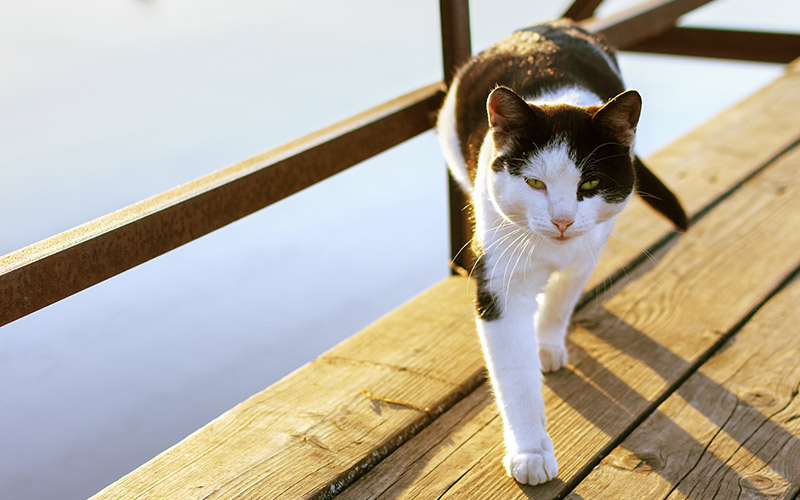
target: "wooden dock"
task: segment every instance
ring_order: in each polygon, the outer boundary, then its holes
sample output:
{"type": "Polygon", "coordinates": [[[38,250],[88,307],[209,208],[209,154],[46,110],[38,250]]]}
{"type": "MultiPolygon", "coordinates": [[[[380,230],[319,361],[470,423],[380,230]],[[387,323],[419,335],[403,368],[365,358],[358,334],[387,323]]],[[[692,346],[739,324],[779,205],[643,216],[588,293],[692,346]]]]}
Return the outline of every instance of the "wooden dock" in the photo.
{"type": "Polygon", "coordinates": [[[252,397],[93,497],[186,499],[403,498],[505,499],[800,498],[800,281],[796,280],[800,266],[800,64],[795,63],[777,80],[650,157],[647,164],[680,194],[694,225],[680,236],[636,199],[625,211],[575,316],[567,368],[546,376],[545,395],[548,423],[560,468],[559,478],[537,487],[522,486],[506,476],[500,462],[503,452],[501,423],[487,382],[474,324],[469,280],[460,276],[449,278],[259,394],[252,397]]]}

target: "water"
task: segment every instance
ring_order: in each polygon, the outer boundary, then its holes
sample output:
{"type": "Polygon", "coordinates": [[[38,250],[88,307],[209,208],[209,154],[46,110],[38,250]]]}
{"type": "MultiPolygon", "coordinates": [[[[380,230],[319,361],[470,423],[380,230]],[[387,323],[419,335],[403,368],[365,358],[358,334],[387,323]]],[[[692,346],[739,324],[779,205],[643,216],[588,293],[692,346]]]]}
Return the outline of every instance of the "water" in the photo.
{"type": "MultiPolygon", "coordinates": [[[[95,492],[250,395],[258,391],[447,275],[445,176],[434,135],[429,133],[199,240],[3,328],[0,337],[0,496],[18,499],[83,498],[95,492]]],[[[158,0],[121,2],[32,0],[0,3],[0,179],[2,183],[0,253],[8,252],[252,155],[440,78],[437,3],[418,0],[392,4],[357,0],[336,3],[301,1],[289,3],[158,0]]],[[[642,92],[646,104],[637,145],[645,155],[780,74],[780,67],[625,54],[621,61],[629,84],[642,92]]],[[[556,16],[568,2],[532,7],[530,1],[472,2],[473,46],[479,50],[519,26],[519,19],[540,20],[556,16]]],[[[790,2],[759,2],[759,12],[740,0],[692,14],[692,21],[702,25],[723,15],[726,24],[788,29],[790,2]],[[776,20],[764,12],[788,12],[776,20]]]]}

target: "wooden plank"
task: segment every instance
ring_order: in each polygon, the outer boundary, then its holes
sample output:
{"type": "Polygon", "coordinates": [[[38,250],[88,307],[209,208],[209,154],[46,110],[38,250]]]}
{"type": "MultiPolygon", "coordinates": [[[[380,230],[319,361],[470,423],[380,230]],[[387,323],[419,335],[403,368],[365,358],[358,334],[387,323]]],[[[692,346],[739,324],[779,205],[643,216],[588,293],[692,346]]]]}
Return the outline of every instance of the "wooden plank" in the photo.
{"type": "Polygon", "coordinates": [[[254,212],[419,134],[431,128],[444,94],[441,84],[432,84],[262,154],[223,169],[0,258],[0,326],[8,323],[131,268],[254,212]]]}
{"type": "Polygon", "coordinates": [[[584,480],[568,498],[572,499],[661,498],[795,498],[800,490],[800,336],[796,335],[800,317],[800,282],[796,281],[771,300],[711,359],[670,397],[584,480]]]}
{"type": "MultiPolygon", "coordinates": [[[[800,266],[800,234],[796,231],[775,231],[775,220],[791,228],[800,226],[800,149],[796,149],[753,178],[701,220],[664,255],[661,262],[642,276],[634,278],[606,301],[596,300],[576,316],[577,329],[570,336],[570,364],[568,369],[547,376],[544,392],[549,428],[561,469],[558,479],[535,487],[521,486],[506,476],[502,466],[502,429],[492,402],[469,410],[476,416],[463,420],[457,434],[433,435],[421,433],[397,452],[409,455],[405,464],[389,461],[376,467],[346,492],[345,498],[357,498],[377,476],[389,487],[367,497],[412,498],[421,490],[428,496],[447,498],[553,498],[566,494],[648,413],[711,352],[712,352],[800,266]],[[440,444],[417,456],[407,450],[425,449],[419,440],[440,444]],[[416,469],[414,481],[405,481],[404,473],[416,469]]],[[[458,419],[449,412],[443,418],[458,419]]]]}
{"type": "Polygon", "coordinates": [[[434,498],[445,491],[462,472],[463,464],[479,462],[486,452],[500,445],[494,433],[482,432],[485,451],[474,456],[473,449],[466,450],[468,454],[464,455],[460,445],[488,427],[502,432],[500,418],[495,406],[489,385],[485,383],[423,430],[413,439],[386,458],[371,472],[339,495],[336,500],[362,500],[370,498],[414,498],[418,496],[434,498]]]}
{"type": "Polygon", "coordinates": [[[800,56],[800,34],[775,33],[698,28],[676,27],[652,38],[627,47],[626,50],[640,52],[731,59],[775,63],[788,63],[800,56]]]}
{"type": "MultiPolygon", "coordinates": [[[[191,499],[192,485],[204,486],[192,495],[202,496],[216,490],[225,498],[247,489],[233,481],[259,482],[254,491],[287,491],[322,495],[333,486],[335,492],[352,482],[431,420],[418,409],[428,407],[434,416],[483,380],[483,361],[474,332],[473,310],[466,280],[454,278],[443,283],[336,348],[329,353],[217,419],[186,440],[103,491],[99,498],[126,498],[145,493],[153,499],[178,494],[191,499]],[[405,406],[370,400],[360,391],[412,405],[405,406]],[[341,435],[337,426],[357,431],[341,435]]],[[[768,152],[741,150],[738,155],[724,154],[721,140],[728,140],[731,146],[748,142],[750,136],[763,131],[749,128],[747,123],[724,114],[722,124],[701,128],[701,134],[721,133],[714,148],[718,156],[704,154],[693,141],[679,149],[673,162],[665,162],[666,167],[685,171],[706,166],[692,163],[717,160],[717,183],[695,178],[701,187],[689,190],[687,207],[706,207],[768,161],[768,152]]],[[[797,135],[797,125],[782,116],[793,116],[791,108],[768,109],[775,115],[774,129],[759,120],[752,121],[752,127],[768,127],[761,145],[774,148],[797,135]]],[[[622,235],[637,252],[652,238],[663,237],[667,230],[652,212],[641,207],[641,224],[655,227],[661,232],[643,231],[635,224],[624,226],[622,235]]],[[[794,88],[782,83],[765,88],[765,97],[753,100],[753,107],[742,107],[740,113],[760,111],[755,106],[769,102],[794,88]]],[[[605,273],[615,273],[618,259],[609,253],[601,266],[605,273]]]]}
{"type": "Polygon", "coordinates": [[[589,31],[603,35],[610,44],[619,49],[623,49],[656,36],[672,28],[680,17],[686,13],[708,3],[713,0],[649,0],[613,15],[599,19],[595,18],[584,20],[580,24],[589,31]]]}

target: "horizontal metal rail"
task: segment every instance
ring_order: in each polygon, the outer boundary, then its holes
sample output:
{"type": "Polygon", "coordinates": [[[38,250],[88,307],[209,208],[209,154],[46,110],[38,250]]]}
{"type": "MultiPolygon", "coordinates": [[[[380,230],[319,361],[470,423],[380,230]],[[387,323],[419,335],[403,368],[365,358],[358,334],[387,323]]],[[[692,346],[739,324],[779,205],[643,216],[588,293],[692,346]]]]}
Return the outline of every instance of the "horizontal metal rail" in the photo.
{"type": "Polygon", "coordinates": [[[653,0],[635,6],[605,18],[599,19],[591,18],[580,23],[588,30],[595,33],[601,33],[611,45],[620,49],[625,49],[634,45],[661,34],[674,27],[677,21],[681,16],[690,11],[711,2],[713,0],[653,0]]]}
{"type": "MultiPolygon", "coordinates": [[[[218,171],[0,258],[0,326],[8,323],[136,266],[291,195],[432,128],[444,95],[444,83],[437,83],[422,88],[267,152],[218,171]]],[[[605,19],[587,19],[581,23],[591,31],[604,35],[612,45],[622,49],[637,45],[671,30],[679,16],[711,0],[655,0],[605,19]]],[[[468,49],[468,28],[453,25],[448,28],[452,33],[451,63],[456,64],[468,49]]],[[[466,18],[466,1],[454,0],[446,2],[454,17],[466,18]]],[[[595,1],[581,1],[579,6],[585,11],[597,5],[595,1]]],[[[464,241],[468,227],[459,227],[460,241],[464,241]]],[[[456,198],[454,207],[462,202],[456,198]]]]}
{"type": "Polygon", "coordinates": [[[439,83],[424,87],[269,151],[110,214],[0,258],[0,326],[8,323],[147,261],[293,194],[413,137],[431,128],[444,94],[443,85],[439,83]]]}
{"type": "Polygon", "coordinates": [[[626,50],[642,52],[740,60],[775,63],[789,63],[800,57],[800,35],[796,34],[715,29],[678,27],[671,29],[659,35],[629,47],[626,50]]]}

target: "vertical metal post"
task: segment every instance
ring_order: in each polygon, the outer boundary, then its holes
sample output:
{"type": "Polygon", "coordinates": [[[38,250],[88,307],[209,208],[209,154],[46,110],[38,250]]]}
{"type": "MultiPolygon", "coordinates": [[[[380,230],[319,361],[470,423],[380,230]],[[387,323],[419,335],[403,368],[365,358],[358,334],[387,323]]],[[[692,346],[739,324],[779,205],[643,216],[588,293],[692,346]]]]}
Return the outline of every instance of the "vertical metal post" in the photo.
{"type": "MultiPolygon", "coordinates": [[[[469,0],[440,0],[440,14],[444,81],[449,88],[457,69],[463,64],[469,60],[472,54],[471,47],[469,12],[469,0]]],[[[453,273],[458,274],[458,268],[466,269],[470,254],[469,243],[472,237],[472,225],[469,212],[468,199],[452,176],[448,176],[449,182],[450,230],[451,260],[454,266],[453,273]]]]}

